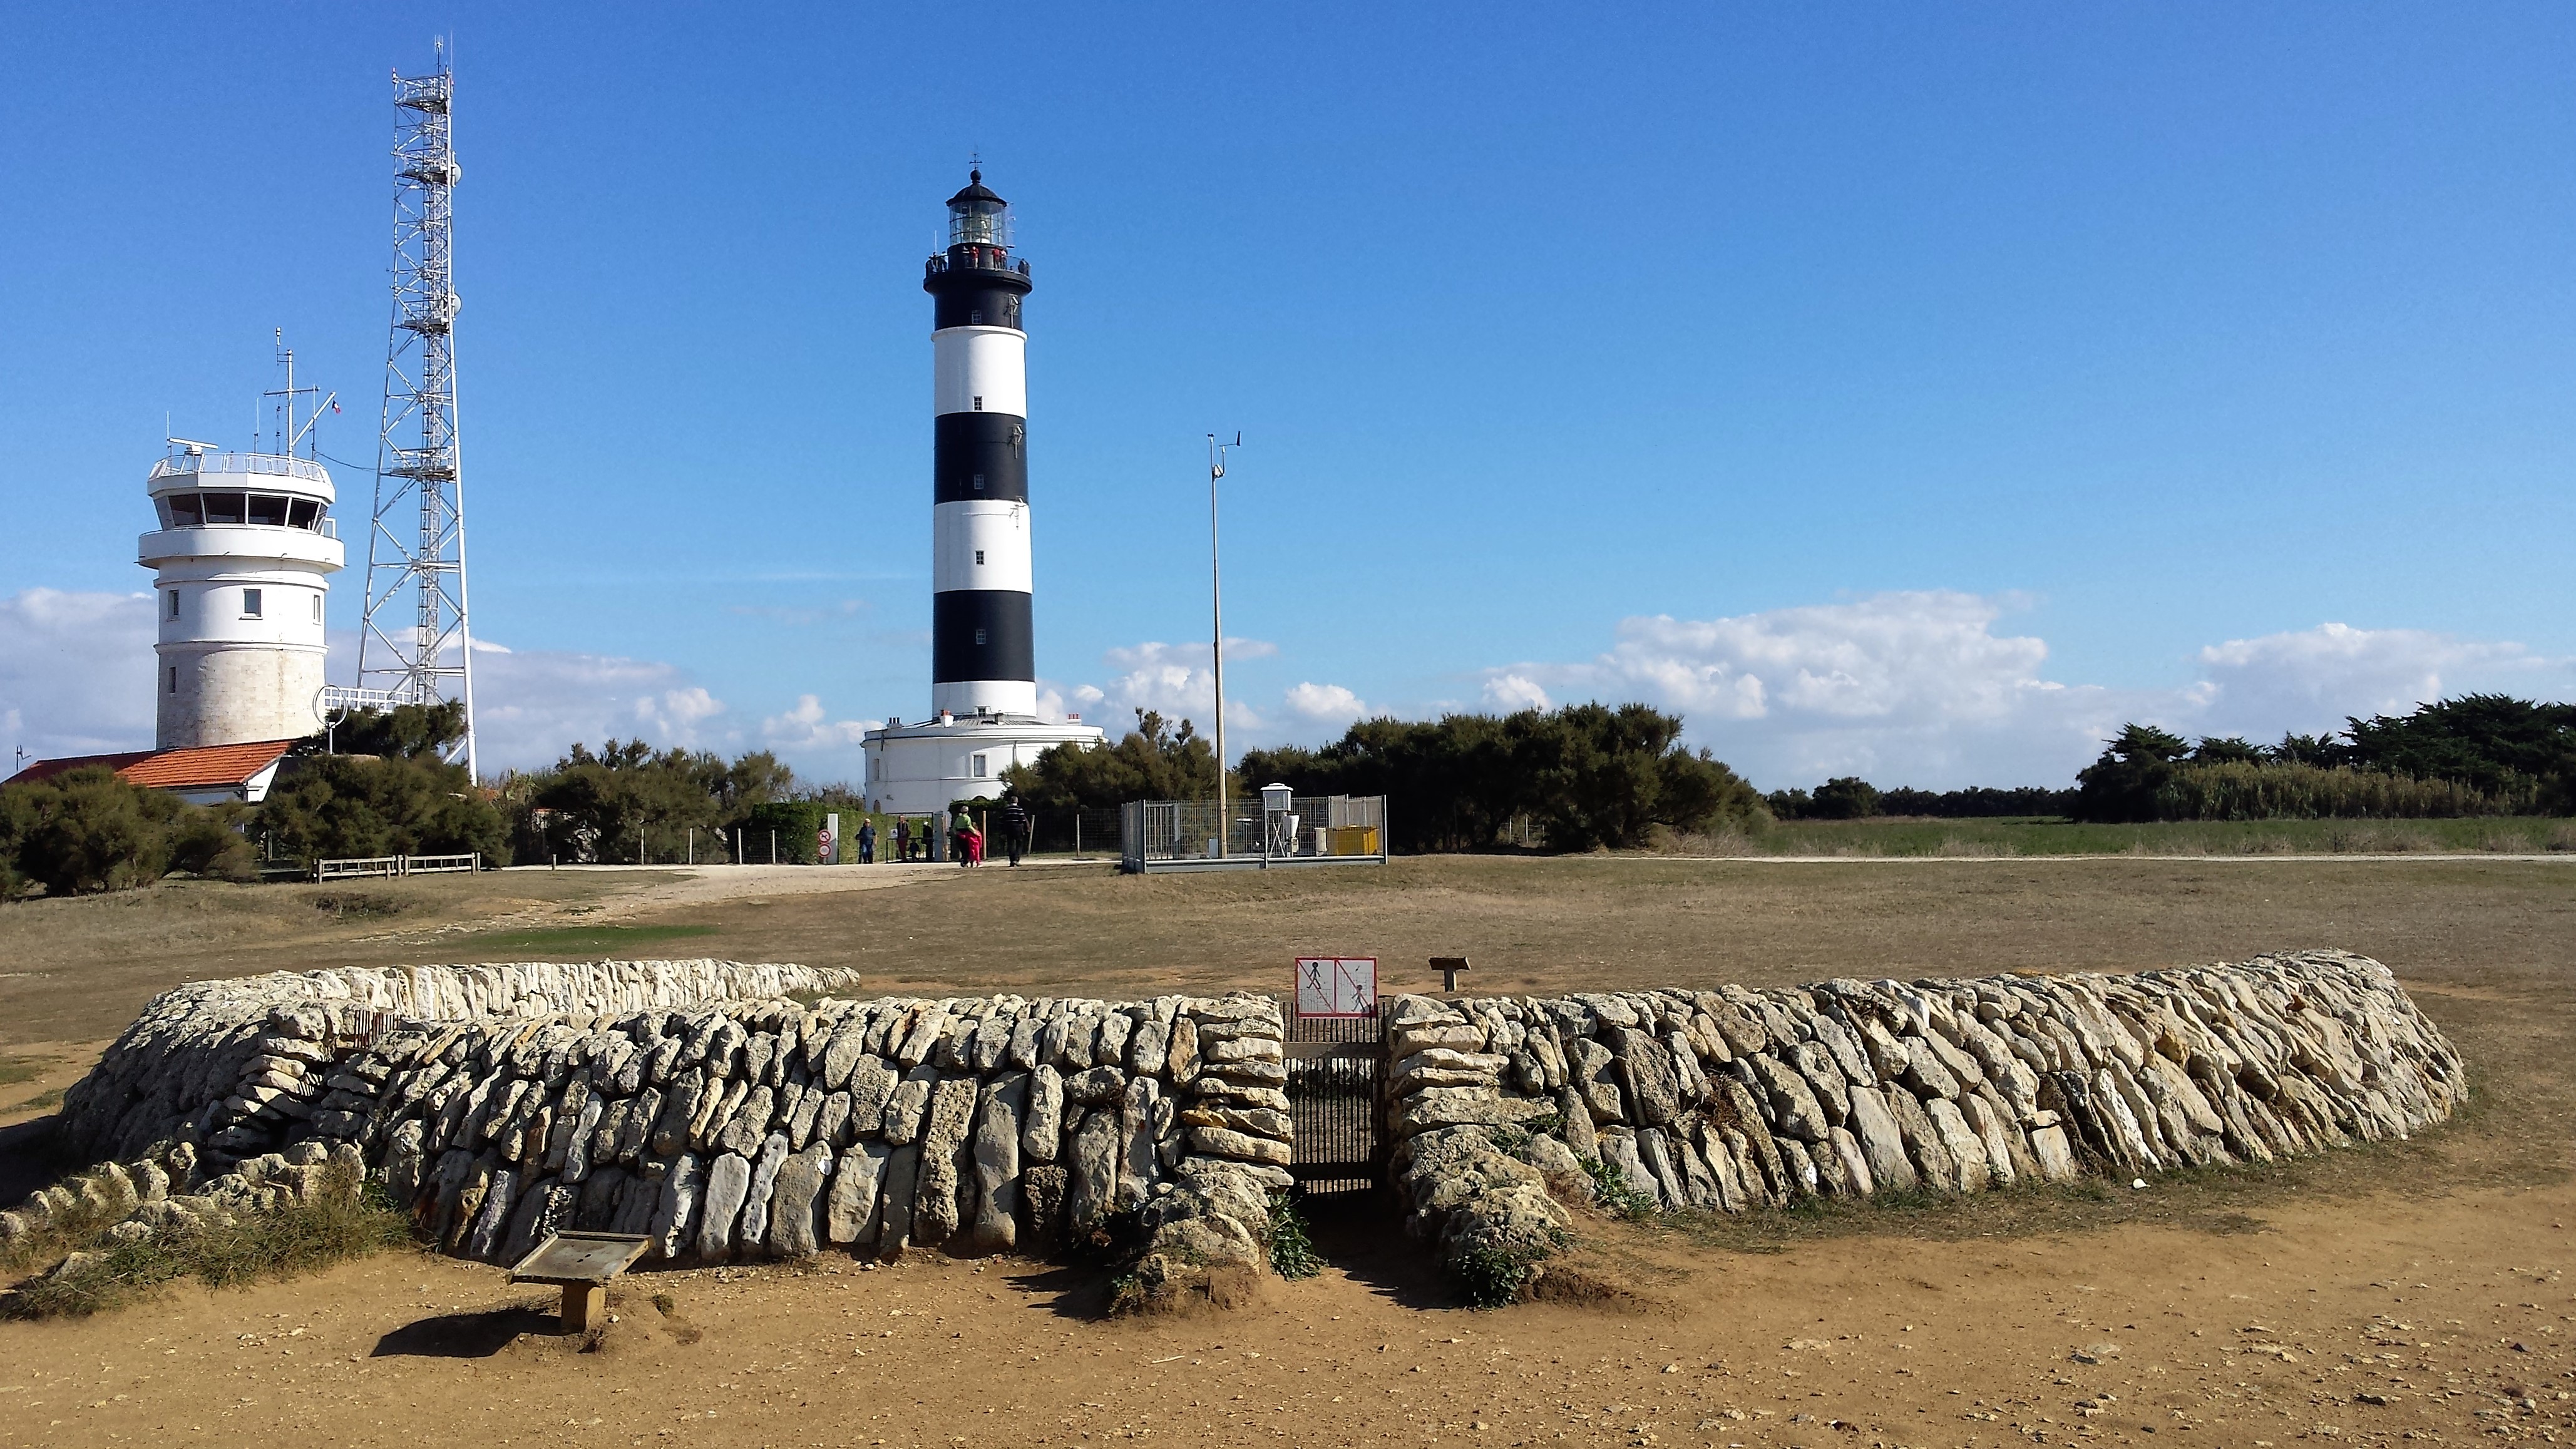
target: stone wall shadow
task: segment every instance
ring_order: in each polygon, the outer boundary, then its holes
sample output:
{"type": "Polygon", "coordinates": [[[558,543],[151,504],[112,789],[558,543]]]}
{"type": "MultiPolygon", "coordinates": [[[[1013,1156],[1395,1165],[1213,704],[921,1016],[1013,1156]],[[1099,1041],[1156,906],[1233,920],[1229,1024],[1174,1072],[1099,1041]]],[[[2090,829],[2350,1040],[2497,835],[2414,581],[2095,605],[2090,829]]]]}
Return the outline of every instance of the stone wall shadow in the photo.
{"type": "Polygon", "coordinates": [[[1308,1198],[1299,1205],[1310,1226],[1317,1253],[1354,1282],[1400,1306],[1418,1309],[1462,1308],[1463,1300],[1439,1270],[1436,1252],[1406,1235],[1392,1196],[1381,1190],[1308,1198]]]}
{"type": "Polygon", "coordinates": [[[0,1128],[0,1208],[13,1207],[37,1191],[57,1181],[75,1166],[63,1151],[58,1131],[59,1114],[51,1114],[0,1128]]]}

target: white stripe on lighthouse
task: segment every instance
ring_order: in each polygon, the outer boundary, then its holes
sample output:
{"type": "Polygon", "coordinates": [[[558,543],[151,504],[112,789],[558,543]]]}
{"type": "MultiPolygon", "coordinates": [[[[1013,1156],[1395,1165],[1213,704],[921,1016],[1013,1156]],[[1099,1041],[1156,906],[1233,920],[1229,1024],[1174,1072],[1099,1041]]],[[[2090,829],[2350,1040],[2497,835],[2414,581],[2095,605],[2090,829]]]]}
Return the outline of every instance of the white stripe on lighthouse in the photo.
{"type": "Polygon", "coordinates": [[[1026,417],[1025,366],[1026,336],[1014,329],[987,326],[951,328],[934,332],[934,413],[941,414],[976,411],[1026,417]]]}
{"type": "Polygon", "coordinates": [[[1033,592],[1032,552],[1027,506],[1018,502],[950,502],[934,506],[934,592],[966,589],[1033,592]]]}

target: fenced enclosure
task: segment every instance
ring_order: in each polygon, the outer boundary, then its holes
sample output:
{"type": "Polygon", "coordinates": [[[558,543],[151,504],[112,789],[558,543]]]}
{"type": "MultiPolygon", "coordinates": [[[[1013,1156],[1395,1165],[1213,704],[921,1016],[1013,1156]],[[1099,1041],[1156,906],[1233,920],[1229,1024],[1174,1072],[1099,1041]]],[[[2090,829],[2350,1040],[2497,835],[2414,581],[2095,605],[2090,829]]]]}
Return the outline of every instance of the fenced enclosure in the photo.
{"type": "Polygon", "coordinates": [[[1290,796],[1282,790],[1228,803],[1222,811],[1215,801],[1131,801],[1121,809],[1121,869],[1130,872],[1385,863],[1387,850],[1386,796],[1290,796]]]}

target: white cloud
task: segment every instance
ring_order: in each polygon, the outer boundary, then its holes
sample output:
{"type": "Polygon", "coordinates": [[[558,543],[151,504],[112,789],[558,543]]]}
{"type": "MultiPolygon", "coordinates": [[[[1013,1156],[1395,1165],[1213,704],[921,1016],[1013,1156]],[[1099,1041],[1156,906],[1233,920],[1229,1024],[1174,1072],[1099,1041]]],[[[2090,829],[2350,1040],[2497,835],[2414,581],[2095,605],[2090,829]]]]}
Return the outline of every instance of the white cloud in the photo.
{"type": "Polygon", "coordinates": [[[0,728],[8,736],[0,745],[25,749],[35,758],[150,748],[154,729],[153,648],[156,629],[150,593],[71,592],[33,586],[0,600],[0,728]]]}
{"type": "MultiPolygon", "coordinates": [[[[689,682],[682,670],[668,663],[569,651],[514,649],[476,640],[475,683],[477,746],[486,771],[550,765],[577,741],[596,747],[611,737],[642,737],[657,745],[728,750],[741,742],[739,732],[719,726],[728,708],[703,687],[689,682]]],[[[350,644],[334,638],[334,663],[350,658],[350,644]]]]}
{"type": "Polygon", "coordinates": [[[1345,725],[1371,712],[1368,707],[1352,690],[1340,685],[1302,682],[1285,691],[1284,702],[1289,710],[1308,722],[1345,725]]]}
{"type": "Polygon", "coordinates": [[[865,734],[882,723],[876,720],[831,720],[816,694],[802,694],[794,708],[781,715],[764,718],[761,729],[762,739],[773,747],[788,750],[854,750],[862,746],[865,734]]]}
{"type": "Polygon", "coordinates": [[[1889,593],[1843,603],[1793,607],[1704,622],[1658,616],[1623,619],[1611,649],[1583,664],[1524,663],[1485,671],[1487,706],[1505,708],[1557,699],[1640,700],[1684,713],[1692,737],[1765,786],[1808,784],[1839,773],[1922,787],[2067,783],[2123,721],[2146,720],[2188,733],[2242,733],[2258,739],[2340,727],[2346,715],[2390,712],[2471,688],[2563,691],[2571,680],[2570,661],[2545,658],[2522,647],[2411,630],[2368,630],[2337,624],[2211,646],[2198,654],[2198,678],[2168,689],[2119,689],[2049,680],[2045,640],[1994,629],[2019,600],[1941,591],[1889,593]]]}
{"type": "MultiPolygon", "coordinates": [[[[1084,687],[1097,693],[1105,717],[1097,722],[1111,728],[1110,718],[1123,718],[1140,708],[1199,722],[1202,728],[1213,718],[1216,697],[1209,645],[1148,642],[1131,647],[1113,648],[1104,652],[1104,662],[1124,672],[1104,685],[1084,687]]],[[[1270,722],[1236,692],[1227,699],[1226,718],[1228,730],[1264,731],[1270,722]]],[[[1225,653],[1228,662],[1269,657],[1278,650],[1269,642],[1228,637],[1225,653]]]]}
{"type": "Polygon", "coordinates": [[[2416,704],[2475,687],[2544,692],[2563,686],[2568,661],[2547,659],[2515,643],[2466,640],[2443,634],[2411,629],[2366,630],[2329,622],[2310,630],[2231,641],[2202,649],[2198,657],[2208,690],[2208,716],[2228,732],[2253,731],[2275,736],[2283,729],[2319,730],[2340,726],[2347,717],[2406,712],[2416,704]]]}

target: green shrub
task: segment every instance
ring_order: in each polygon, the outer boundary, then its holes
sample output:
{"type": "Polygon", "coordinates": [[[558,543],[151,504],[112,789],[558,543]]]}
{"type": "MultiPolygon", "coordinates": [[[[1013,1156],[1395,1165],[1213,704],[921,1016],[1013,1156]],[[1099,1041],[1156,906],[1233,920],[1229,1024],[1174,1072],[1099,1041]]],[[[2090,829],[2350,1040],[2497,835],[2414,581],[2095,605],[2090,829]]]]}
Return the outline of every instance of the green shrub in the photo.
{"type": "Polygon", "coordinates": [[[2173,821],[2304,819],[2401,819],[2507,815],[2533,812],[2539,804],[2537,781],[2506,779],[2496,794],[2459,781],[2422,779],[2381,771],[2287,763],[2228,763],[2174,765],[2153,795],[2154,819],[2173,821]]]}
{"type": "Polygon", "coordinates": [[[1314,1249],[1309,1226],[1291,1196],[1284,1192],[1273,1192],[1269,1202],[1270,1264],[1283,1279],[1297,1280],[1315,1277],[1322,1272],[1323,1262],[1314,1249]]]}
{"type": "Polygon", "coordinates": [[[1569,1241],[1561,1232],[1552,1234],[1550,1244],[1508,1248],[1489,1246],[1473,1248],[1453,1259],[1447,1266],[1473,1308],[1490,1309],[1509,1305],[1519,1299],[1541,1264],[1569,1241]]]}
{"type": "Polygon", "coordinates": [[[289,760],[265,801],[250,816],[251,829],[266,833],[279,854],[307,864],[316,859],[480,852],[490,864],[505,865],[511,861],[509,825],[496,804],[472,784],[465,770],[427,753],[414,756],[309,755],[289,760]]]}
{"type": "Polygon", "coordinates": [[[189,807],[175,796],[130,785],[104,765],[75,769],[42,781],[8,788],[10,828],[16,836],[15,873],[43,885],[50,895],[70,895],[137,888],[158,879],[168,868],[171,827],[189,807]]]}
{"type": "Polygon", "coordinates": [[[233,821],[242,813],[238,805],[222,808],[200,808],[183,811],[171,830],[169,841],[169,868],[203,877],[242,883],[255,882],[259,877],[257,852],[233,821]]]}
{"type": "Polygon", "coordinates": [[[1643,1219],[1656,1211],[1656,1201],[1630,1184],[1622,1173],[1611,1167],[1598,1157],[1578,1159],[1595,1186],[1595,1204],[1616,1216],[1631,1220],[1643,1219]]]}
{"type": "Polygon", "coordinates": [[[840,859],[855,864],[860,824],[875,817],[880,840],[887,836],[886,818],[870,816],[855,803],[812,800],[769,801],[752,806],[744,829],[743,853],[751,863],[768,863],[770,857],[770,832],[775,829],[777,863],[814,864],[818,859],[819,833],[832,815],[840,816],[840,859]]]}
{"type": "Polygon", "coordinates": [[[163,1283],[190,1276],[215,1289],[298,1275],[413,1242],[410,1219],[386,1198],[380,1185],[362,1183],[347,1167],[333,1167],[314,1198],[166,1231],[137,1242],[111,1245],[87,1260],[24,1284],[0,1300],[0,1313],[16,1319],[81,1316],[124,1305],[163,1283]]]}

